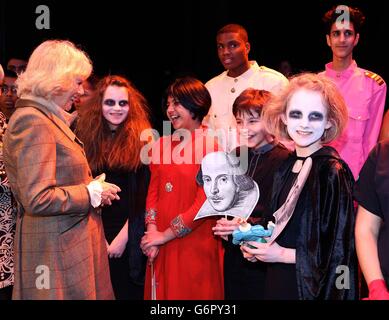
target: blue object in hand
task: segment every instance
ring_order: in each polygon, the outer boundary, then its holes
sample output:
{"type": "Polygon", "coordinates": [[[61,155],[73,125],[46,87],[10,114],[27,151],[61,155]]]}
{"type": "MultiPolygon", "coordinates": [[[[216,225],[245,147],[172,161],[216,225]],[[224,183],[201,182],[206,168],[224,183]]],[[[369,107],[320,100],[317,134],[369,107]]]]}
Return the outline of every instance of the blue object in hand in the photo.
{"type": "Polygon", "coordinates": [[[268,229],[266,229],[261,225],[256,225],[252,226],[248,223],[245,223],[245,225],[234,231],[233,230],[232,236],[232,240],[233,244],[238,245],[242,244],[242,242],[253,241],[264,243],[266,243],[265,237],[270,237],[274,228],[274,224],[270,221],[268,224],[268,229]]]}

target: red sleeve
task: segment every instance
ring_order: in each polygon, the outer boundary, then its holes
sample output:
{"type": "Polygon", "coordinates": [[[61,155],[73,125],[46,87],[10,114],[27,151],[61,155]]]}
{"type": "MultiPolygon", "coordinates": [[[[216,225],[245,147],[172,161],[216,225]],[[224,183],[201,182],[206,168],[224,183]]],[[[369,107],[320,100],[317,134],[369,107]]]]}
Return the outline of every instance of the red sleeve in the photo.
{"type": "Polygon", "coordinates": [[[145,224],[153,223],[156,224],[158,219],[158,207],[160,178],[159,173],[161,156],[162,144],[162,139],[158,139],[160,140],[156,141],[152,148],[151,161],[149,167],[151,173],[147,196],[146,201],[145,224]]]}
{"type": "Polygon", "coordinates": [[[206,219],[200,219],[196,221],[193,221],[198,212],[206,199],[206,197],[202,187],[198,186],[197,188],[196,197],[193,204],[189,209],[184,212],[180,214],[171,221],[170,226],[177,238],[179,238],[184,236],[191,232],[203,223],[206,219]]]}

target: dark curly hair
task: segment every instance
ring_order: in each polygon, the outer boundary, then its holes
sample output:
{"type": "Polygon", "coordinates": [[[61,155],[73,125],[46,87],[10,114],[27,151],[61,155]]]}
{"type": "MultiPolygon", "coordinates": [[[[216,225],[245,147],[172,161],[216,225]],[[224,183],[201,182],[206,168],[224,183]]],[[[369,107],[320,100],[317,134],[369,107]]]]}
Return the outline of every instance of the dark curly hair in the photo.
{"type": "MultiPolygon", "coordinates": [[[[361,10],[359,8],[347,6],[343,6],[348,8],[349,12],[350,21],[353,25],[356,33],[360,33],[360,31],[365,22],[365,16],[361,10]]],[[[325,13],[322,19],[325,25],[326,30],[326,34],[330,34],[331,28],[332,26],[337,20],[344,12],[341,7],[338,13],[336,10],[339,6],[338,5],[333,7],[330,10],[325,13]]]]}

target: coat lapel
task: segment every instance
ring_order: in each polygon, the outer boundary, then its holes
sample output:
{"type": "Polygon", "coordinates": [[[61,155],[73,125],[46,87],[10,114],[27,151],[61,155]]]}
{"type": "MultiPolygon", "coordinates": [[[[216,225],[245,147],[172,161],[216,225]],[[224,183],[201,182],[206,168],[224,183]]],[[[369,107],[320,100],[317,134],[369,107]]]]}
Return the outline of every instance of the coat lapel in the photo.
{"type": "Polygon", "coordinates": [[[58,109],[56,111],[54,106],[47,106],[44,104],[34,100],[30,99],[26,99],[20,98],[16,103],[16,108],[21,107],[33,107],[39,110],[43,113],[71,140],[75,142],[83,148],[83,144],[66,124],[62,118],[58,109]]]}

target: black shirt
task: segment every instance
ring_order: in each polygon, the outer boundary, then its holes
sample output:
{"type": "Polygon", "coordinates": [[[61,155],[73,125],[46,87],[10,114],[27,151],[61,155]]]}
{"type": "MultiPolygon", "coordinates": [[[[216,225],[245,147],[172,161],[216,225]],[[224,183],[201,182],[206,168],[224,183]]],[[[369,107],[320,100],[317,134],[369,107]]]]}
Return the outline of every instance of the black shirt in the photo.
{"type": "MultiPolygon", "coordinates": [[[[290,153],[282,144],[272,143],[264,146],[256,150],[252,149],[248,149],[248,169],[246,174],[250,176],[257,182],[260,192],[260,196],[257,204],[248,220],[252,225],[261,224],[266,228],[268,221],[272,219],[271,201],[272,195],[273,178],[275,173],[290,153]]],[[[230,241],[225,243],[224,269],[225,291],[225,300],[236,299],[242,300],[249,299],[263,299],[263,295],[266,271],[266,264],[261,262],[252,263],[246,260],[243,256],[238,245],[233,245],[230,236],[230,241]]]]}
{"type": "MultiPolygon", "coordinates": [[[[268,266],[268,270],[265,291],[265,299],[272,300],[298,300],[298,294],[296,274],[296,264],[276,263],[270,263],[268,266]]],[[[296,244],[300,226],[301,225],[300,220],[301,218],[299,212],[295,211],[285,227],[285,228],[278,237],[276,242],[281,246],[287,248],[296,248],[296,244]]],[[[286,200],[289,193],[299,173],[290,172],[280,192],[279,198],[277,200],[277,206],[278,208],[282,206],[286,200]]]]}
{"type": "Polygon", "coordinates": [[[378,246],[378,254],[382,272],[388,287],[389,285],[389,225],[387,222],[389,218],[389,140],[385,140],[377,144],[375,148],[370,153],[360,173],[359,178],[355,186],[354,195],[359,204],[371,213],[380,217],[383,221],[379,234],[377,246],[378,246]]]}

